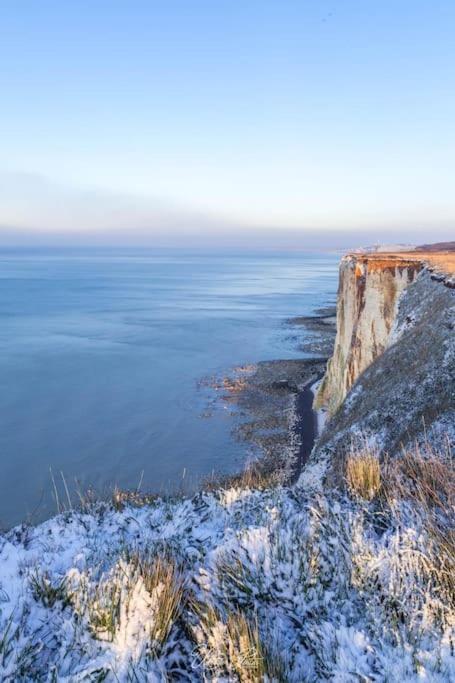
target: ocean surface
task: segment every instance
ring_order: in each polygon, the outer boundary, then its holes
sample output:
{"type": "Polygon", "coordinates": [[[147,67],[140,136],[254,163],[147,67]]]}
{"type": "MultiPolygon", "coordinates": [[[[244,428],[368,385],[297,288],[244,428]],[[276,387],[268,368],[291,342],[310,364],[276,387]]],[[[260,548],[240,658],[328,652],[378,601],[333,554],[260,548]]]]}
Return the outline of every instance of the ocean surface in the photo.
{"type": "Polygon", "coordinates": [[[336,298],[338,256],[333,254],[204,253],[156,250],[1,250],[0,259],[0,526],[7,527],[25,520],[37,521],[56,512],[53,478],[61,499],[67,501],[62,475],[74,501],[76,484],[83,491],[91,486],[103,492],[117,485],[164,493],[191,485],[212,472],[232,472],[243,466],[246,447],[231,436],[232,416],[221,404],[209,417],[203,417],[212,398],[210,386],[199,386],[204,378],[226,374],[236,366],[269,359],[300,357],[294,334],[285,323],[288,316],[307,315],[336,298]]]}

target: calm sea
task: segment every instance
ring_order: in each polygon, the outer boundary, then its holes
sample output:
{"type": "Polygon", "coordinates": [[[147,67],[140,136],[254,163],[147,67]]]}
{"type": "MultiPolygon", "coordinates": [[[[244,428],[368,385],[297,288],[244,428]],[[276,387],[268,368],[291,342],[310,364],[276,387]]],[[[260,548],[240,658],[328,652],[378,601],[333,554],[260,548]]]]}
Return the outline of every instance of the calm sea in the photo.
{"type": "Polygon", "coordinates": [[[237,365],[266,359],[299,357],[284,321],[290,316],[309,314],[335,297],[338,256],[326,254],[231,254],[166,251],[85,250],[73,251],[39,250],[3,250],[0,257],[0,525],[9,526],[27,518],[40,519],[54,513],[50,467],[63,498],[62,471],[72,494],[76,479],[82,488],[136,487],[142,475],[142,488],[160,492],[174,488],[186,477],[194,480],[215,470],[226,472],[239,468],[245,456],[245,446],[231,438],[232,417],[220,407],[209,419],[201,417],[207,407],[209,389],[199,389],[198,382],[206,376],[224,374],[237,365]]]}

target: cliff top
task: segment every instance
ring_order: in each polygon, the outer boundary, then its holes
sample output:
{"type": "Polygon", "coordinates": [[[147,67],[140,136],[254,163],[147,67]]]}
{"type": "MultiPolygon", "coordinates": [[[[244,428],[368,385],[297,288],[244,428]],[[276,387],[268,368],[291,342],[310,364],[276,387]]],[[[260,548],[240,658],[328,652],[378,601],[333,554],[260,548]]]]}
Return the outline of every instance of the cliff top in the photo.
{"type": "Polygon", "coordinates": [[[431,245],[423,245],[412,250],[406,251],[381,251],[375,252],[355,253],[349,254],[368,264],[373,269],[381,269],[393,266],[401,265],[407,267],[414,263],[422,265],[428,265],[440,272],[453,276],[455,275],[455,242],[447,242],[431,245]]]}

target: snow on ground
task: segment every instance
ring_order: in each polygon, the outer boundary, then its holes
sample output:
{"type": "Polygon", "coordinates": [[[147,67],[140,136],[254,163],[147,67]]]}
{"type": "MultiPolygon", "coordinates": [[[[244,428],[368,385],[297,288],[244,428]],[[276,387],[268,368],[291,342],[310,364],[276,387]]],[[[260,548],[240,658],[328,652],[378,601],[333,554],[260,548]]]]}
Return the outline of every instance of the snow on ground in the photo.
{"type": "Polygon", "coordinates": [[[67,512],[36,527],[17,527],[0,539],[0,680],[5,681],[273,681],[455,681],[453,604],[434,581],[429,566],[430,541],[416,513],[380,518],[373,503],[360,503],[338,494],[323,495],[281,487],[265,491],[232,489],[198,494],[191,499],[155,502],[147,506],[118,509],[109,504],[98,504],[86,512],[67,512]],[[165,639],[157,630],[165,584],[153,584],[144,569],[147,558],[172,557],[179,572],[182,590],[177,608],[170,615],[165,639]],[[256,632],[264,674],[258,677],[251,652],[239,663],[242,639],[235,641],[232,624],[244,618],[256,632]]]}

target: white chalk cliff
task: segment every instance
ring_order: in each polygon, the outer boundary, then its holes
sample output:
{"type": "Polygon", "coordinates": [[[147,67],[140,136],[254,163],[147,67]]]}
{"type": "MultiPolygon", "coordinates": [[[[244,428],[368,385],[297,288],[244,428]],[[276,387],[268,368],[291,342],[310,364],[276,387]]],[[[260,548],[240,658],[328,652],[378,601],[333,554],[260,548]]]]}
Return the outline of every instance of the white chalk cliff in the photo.
{"type": "Polygon", "coordinates": [[[438,449],[444,449],[449,444],[455,445],[455,292],[453,274],[436,272],[424,258],[377,254],[351,254],[341,261],[337,311],[337,335],[333,354],[315,400],[315,408],[326,408],[329,417],[312,453],[307,470],[316,465],[318,471],[341,472],[343,456],[357,439],[370,439],[381,453],[398,454],[403,447],[426,443],[438,449]]]}
{"type": "Polygon", "coordinates": [[[326,405],[331,415],[335,412],[361,373],[379,356],[383,353],[389,342],[391,330],[396,317],[398,302],[403,291],[414,279],[423,266],[421,262],[398,257],[371,258],[363,254],[352,254],[343,258],[340,265],[337,313],[337,333],[333,356],[329,361],[326,374],[316,398],[316,408],[326,405]]]}

